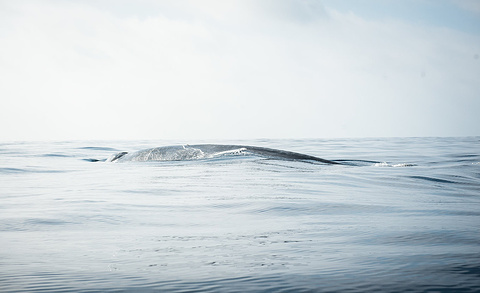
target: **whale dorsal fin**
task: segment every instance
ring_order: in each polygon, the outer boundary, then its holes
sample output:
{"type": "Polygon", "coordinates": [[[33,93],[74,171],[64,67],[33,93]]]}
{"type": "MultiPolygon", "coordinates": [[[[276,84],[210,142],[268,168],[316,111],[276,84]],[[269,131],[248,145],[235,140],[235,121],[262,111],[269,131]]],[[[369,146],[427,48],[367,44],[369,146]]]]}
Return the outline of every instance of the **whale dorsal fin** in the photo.
{"type": "Polygon", "coordinates": [[[129,152],[121,152],[119,153],[118,153],[114,155],[113,155],[106,160],[108,162],[113,162],[126,155],[129,152]]]}

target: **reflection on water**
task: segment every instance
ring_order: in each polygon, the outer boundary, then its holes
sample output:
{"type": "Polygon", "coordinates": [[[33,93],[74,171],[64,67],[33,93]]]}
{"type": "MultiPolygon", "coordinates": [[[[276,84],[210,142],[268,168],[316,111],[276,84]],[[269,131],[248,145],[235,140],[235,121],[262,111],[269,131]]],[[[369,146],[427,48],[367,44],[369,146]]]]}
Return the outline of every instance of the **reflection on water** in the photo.
{"type": "Polygon", "coordinates": [[[86,158],[106,158],[116,152],[172,144],[177,142],[80,142],[0,144],[1,165],[0,170],[0,292],[59,291],[214,291],[218,292],[273,291],[437,291],[472,292],[480,290],[480,235],[478,228],[480,212],[480,156],[477,149],[479,138],[411,138],[407,139],[275,140],[228,142],[284,149],[330,159],[364,160],[355,166],[323,165],[240,156],[200,161],[114,164],[87,162],[86,158]]]}

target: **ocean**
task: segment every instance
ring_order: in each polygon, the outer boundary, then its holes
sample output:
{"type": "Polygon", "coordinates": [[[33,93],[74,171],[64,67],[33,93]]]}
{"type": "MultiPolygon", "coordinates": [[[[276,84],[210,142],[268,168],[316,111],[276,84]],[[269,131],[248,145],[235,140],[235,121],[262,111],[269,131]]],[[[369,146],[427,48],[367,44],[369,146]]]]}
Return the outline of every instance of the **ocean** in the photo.
{"type": "Polygon", "coordinates": [[[426,138],[287,139],[266,139],[231,141],[77,141],[0,143],[0,292],[365,292],[480,292],[480,137],[426,138]],[[291,151],[331,160],[359,160],[357,164],[335,165],[267,158],[241,154],[196,160],[156,162],[131,162],[117,163],[100,161],[116,153],[186,143],[208,143],[250,145],[291,151]]]}

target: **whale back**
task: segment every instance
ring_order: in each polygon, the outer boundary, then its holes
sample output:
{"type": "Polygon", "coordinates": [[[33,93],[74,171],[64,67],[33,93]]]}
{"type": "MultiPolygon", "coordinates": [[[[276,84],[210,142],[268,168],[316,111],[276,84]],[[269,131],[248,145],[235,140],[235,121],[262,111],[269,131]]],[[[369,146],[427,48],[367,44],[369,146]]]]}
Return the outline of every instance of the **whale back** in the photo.
{"type": "Polygon", "coordinates": [[[185,145],[169,146],[146,149],[131,153],[123,152],[113,155],[106,162],[120,162],[135,161],[139,162],[156,161],[180,161],[206,159],[227,156],[249,155],[272,159],[291,160],[318,162],[326,164],[340,164],[340,163],[309,155],[288,151],[281,150],[262,147],[237,145],[200,144],[202,145],[185,145]]]}

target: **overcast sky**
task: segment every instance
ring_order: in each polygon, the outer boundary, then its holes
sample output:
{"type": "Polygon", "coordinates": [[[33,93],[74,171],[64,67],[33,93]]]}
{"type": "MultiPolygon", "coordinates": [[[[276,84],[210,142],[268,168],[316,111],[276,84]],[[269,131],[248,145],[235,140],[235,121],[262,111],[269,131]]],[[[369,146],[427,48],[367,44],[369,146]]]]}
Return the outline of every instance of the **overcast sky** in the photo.
{"type": "Polygon", "coordinates": [[[480,136],[480,1],[432,1],[252,0],[85,0],[45,1],[0,0],[0,140],[129,139],[179,139],[190,142],[199,139],[298,138],[432,136],[480,136]]]}

